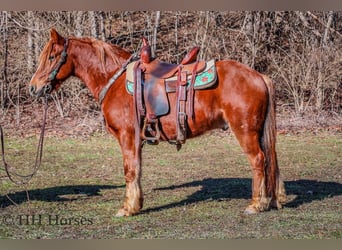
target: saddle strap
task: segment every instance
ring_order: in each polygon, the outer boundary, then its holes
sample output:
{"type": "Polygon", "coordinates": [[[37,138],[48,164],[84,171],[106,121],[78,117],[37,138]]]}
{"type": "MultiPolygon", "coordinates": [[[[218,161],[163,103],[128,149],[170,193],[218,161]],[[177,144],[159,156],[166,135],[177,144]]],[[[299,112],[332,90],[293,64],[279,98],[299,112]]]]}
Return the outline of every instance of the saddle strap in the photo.
{"type": "Polygon", "coordinates": [[[177,100],[176,119],[177,119],[176,123],[177,135],[176,144],[184,144],[186,140],[187,121],[186,106],[187,94],[186,90],[187,86],[187,73],[181,70],[181,66],[180,65],[178,73],[177,90],[177,100]]]}
{"type": "MultiPolygon", "coordinates": [[[[137,98],[137,79],[141,79],[141,71],[139,67],[140,62],[138,61],[134,66],[134,83],[135,81],[134,88],[133,105],[133,109],[134,129],[134,137],[135,155],[137,156],[141,155],[142,143],[142,142],[140,134],[141,122],[141,113],[138,111],[137,102],[139,98],[137,98]]],[[[137,166],[139,166],[140,162],[140,157],[136,157],[137,161],[137,166]]],[[[141,80],[139,80],[140,86],[141,84],[141,80]]]]}
{"type": "Polygon", "coordinates": [[[139,66],[140,62],[138,61],[137,61],[134,66],[134,92],[133,101],[134,119],[135,139],[135,145],[136,149],[140,147],[141,145],[141,140],[140,133],[143,109],[141,97],[141,70],[139,66]]]}
{"type": "Polygon", "coordinates": [[[193,121],[194,117],[194,88],[196,76],[196,72],[198,64],[198,62],[197,60],[192,71],[192,77],[190,82],[189,91],[188,111],[189,118],[190,117],[193,121]]]}
{"type": "Polygon", "coordinates": [[[121,75],[126,69],[129,63],[130,63],[136,58],[137,54],[136,53],[132,55],[131,55],[126,62],[122,65],[121,69],[120,69],[110,78],[108,82],[102,89],[99,94],[98,99],[99,104],[101,105],[108,91],[115,82],[121,75]]]}

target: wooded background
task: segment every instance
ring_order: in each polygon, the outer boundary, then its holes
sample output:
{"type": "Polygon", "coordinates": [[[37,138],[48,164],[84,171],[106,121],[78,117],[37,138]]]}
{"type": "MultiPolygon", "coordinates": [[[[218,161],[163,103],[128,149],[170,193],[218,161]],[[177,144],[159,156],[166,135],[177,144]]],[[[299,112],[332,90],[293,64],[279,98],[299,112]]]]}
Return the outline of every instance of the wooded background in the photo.
{"type": "MultiPolygon", "coordinates": [[[[16,115],[19,119],[23,106],[33,102],[27,91],[27,85],[36,68],[40,52],[49,38],[49,28],[54,27],[64,36],[92,36],[120,46],[132,52],[138,51],[141,45],[141,35],[145,35],[149,40],[154,54],[163,60],[174,62],[179,62],[189,49],[195,45],[201,46],[200,58],[207,60],[212,58],[237,60],[271,77],[276,84],[277,102],[281,110],[290,109],[296,114],[327,112],[340,116],[342,115],[342,12],[338,11],[317,12],[313,11],[270,12],[266,11],[146,11],[133,12],[127,11],[53,11],[49,12],[29,11],[18,12],[0,11],[0,42],[0,111],[3,115],[3,120],[9,110],[16,110],[16,115]]],[[[84,107],[88,111],[100,109],[84,86],[77,78],[71,78],[58,93],[53,94],[54,103],[61,116],[73,109],[84,107]]]]}

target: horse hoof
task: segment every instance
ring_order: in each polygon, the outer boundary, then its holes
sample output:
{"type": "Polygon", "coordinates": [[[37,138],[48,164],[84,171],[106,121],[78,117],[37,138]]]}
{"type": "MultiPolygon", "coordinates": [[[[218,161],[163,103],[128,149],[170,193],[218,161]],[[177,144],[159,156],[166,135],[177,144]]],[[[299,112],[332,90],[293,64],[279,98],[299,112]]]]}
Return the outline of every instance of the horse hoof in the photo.
{"type": "Polygon", "coordinates": [[[126,209],[120,209],[115,216],[116,217],[121,217],[128,216],[125,210],[126,209]]]}
{"type": "Polygon", "coordinates": [[[246,208],[244,212],[245,215],[249,215],[256,214],[259,212],[255,207],[251,206],[250,206],[246,208]]]}

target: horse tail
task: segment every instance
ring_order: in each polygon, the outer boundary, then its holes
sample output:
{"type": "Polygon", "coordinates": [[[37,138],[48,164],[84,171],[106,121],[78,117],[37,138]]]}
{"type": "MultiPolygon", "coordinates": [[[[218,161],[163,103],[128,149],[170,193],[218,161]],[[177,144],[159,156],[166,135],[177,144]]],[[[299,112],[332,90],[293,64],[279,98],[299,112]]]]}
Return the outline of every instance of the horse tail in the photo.
{"type": "Polygon", "coordinates": [[[276,121],[275,98],[275,88],[274,84],[270,78],[264,75],[262,75],[263,78],[268,90],[268,96],[269,98],[267,112],[263,130],[263,135],[261,141],[261,146],[266,158],[265,161],[266,188],[267,196],[272,198],[271,202],[271,206],[281,208],[281,204],[285,202],[286,198],[285,188],[283,182],[280,178],[280,173],[278,165],[276,150],[276,121]]]}

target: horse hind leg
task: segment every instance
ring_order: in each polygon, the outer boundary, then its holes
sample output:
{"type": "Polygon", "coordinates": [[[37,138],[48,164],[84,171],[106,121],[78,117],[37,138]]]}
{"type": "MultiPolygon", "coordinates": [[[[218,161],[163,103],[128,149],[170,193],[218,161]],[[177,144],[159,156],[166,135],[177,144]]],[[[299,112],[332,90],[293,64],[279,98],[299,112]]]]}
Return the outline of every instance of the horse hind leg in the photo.
{"type": "Polygon", "coordinates": [[[276,193],[271,202],[271,207],[274,208],[281,209],[284,203],[285,204],[287,200],[287,197],[284,183],[278,175],[277,180],[276,193]]]}
{"type": "Polygon", "coordinates": [[[240,129],[235,129],[232,127],[233,131],[248,159],[252,169],[252,176],[253,174],[252,183],[252,199],[250,204],[245,210],[245,214],[252,214],[268,210],[270,207],[271,202],[271,198],[267,194],[266,183],[265,162],[266,160],[265,155],[261,148],[259,140],[259,133],[240,129]]]}
{"type": "Polygon", "coordinates": [[[270,150],[269,146],[265,145],[266,143],[259,142],[261,136],[259,133],[249,130],[240,130],[232,128],[242,148],[247,156],[252,169],[252,200],[249,206],[245,210],[245,214],[252,214],[268,210],[271,208],[275,208],[280,209],[286,201],[286,193],[283,181],[280,179],[278,166],[276,158],[277,157],[274,149],[270,150]]]}
{"type": "Polygon", "coordinates": [[[266,185],[265,162],[265,157],[264,153],[261,149],[257,140],[253,140],[255,141],[250,141],[250,144],[243,147],[247,155],[249,161],[252,168],[253,179],[252,180],[252,199],[251,203],[245,210],[245,214],[251,214],[268,210],[270,207],[271,197],[269,197],[267,192],[266,185]]]}

